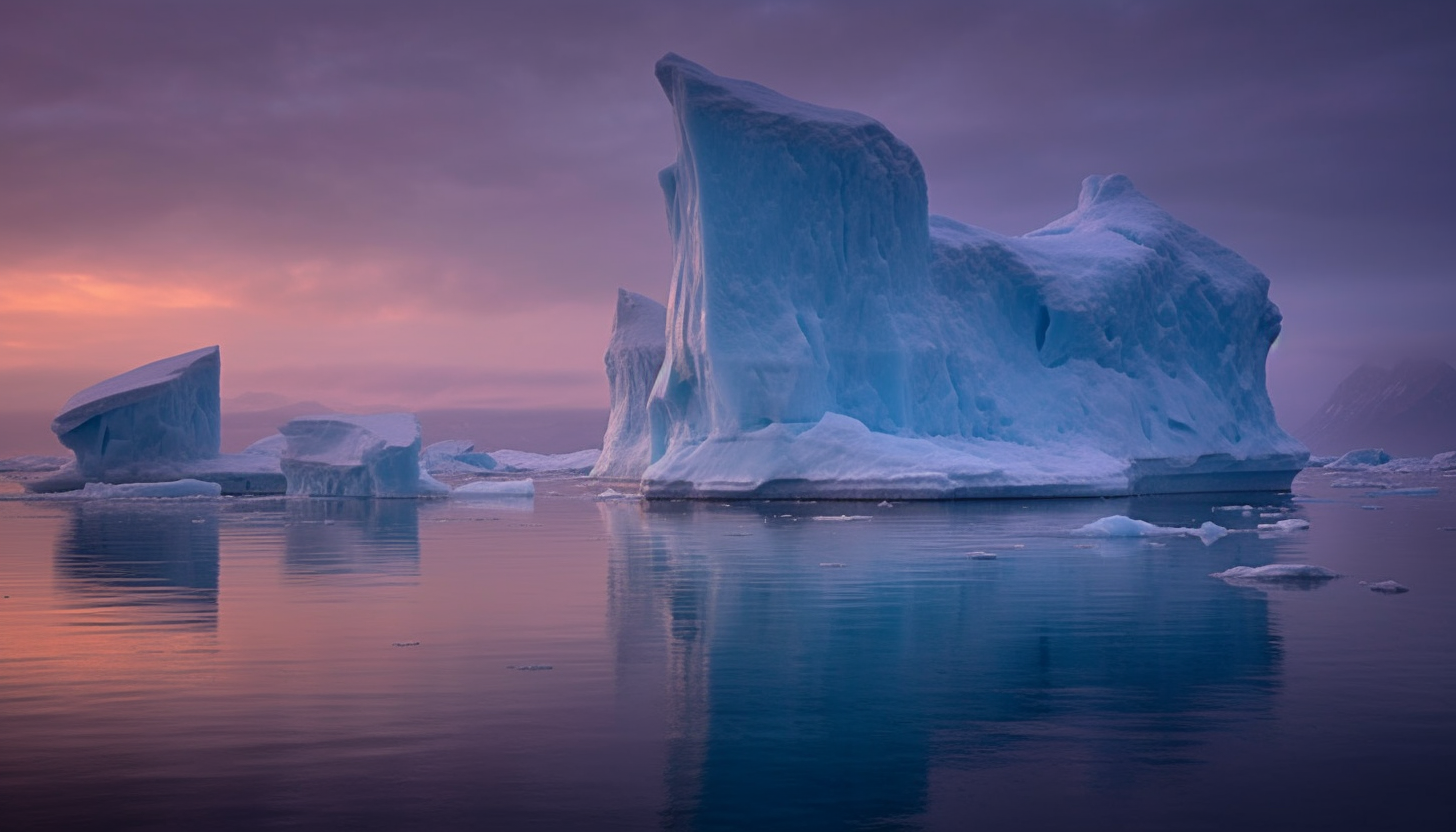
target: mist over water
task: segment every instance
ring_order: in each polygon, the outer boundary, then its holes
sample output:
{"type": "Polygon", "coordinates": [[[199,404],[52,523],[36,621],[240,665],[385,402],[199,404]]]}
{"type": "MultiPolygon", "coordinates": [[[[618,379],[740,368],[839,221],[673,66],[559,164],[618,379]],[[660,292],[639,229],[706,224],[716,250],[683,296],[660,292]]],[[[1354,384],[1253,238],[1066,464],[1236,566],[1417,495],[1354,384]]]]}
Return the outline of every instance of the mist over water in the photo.
{"type": "Polygon", "coordinates": [[[241,499],[70,503],[0,501],[0,635],[0,825],[172,829],[213,828],[806,829],[1063,828],[1091,817],[1108,829],[1442,829],[1456,810],[1443,782],[1456,759],[1456,531],[1450,478],[1426,476],[1437,497],[1375,497],[1327,487],[1319,472],[1305,472],[1291,495],[1251,494],[1100,500],[903,503],[594,503],[576,481],[540,481],[536,502],[241,499]],[[1091,539],[1069,531],[1114,513],[1182,528],[1212,520],[1237,531],[1207,546],[1194,537],[1091,539]],[[1208,577],[1234,565],[1316,563],[1347,576],[1323,584],[1251,589],[1208,577]],[[1308,531],[1259,535],[1260,514],[1309,519],[1308,531]],[[1391,578],[1411,587],[1405,595],[1382,597],[1359,583],[1391,578]]]}

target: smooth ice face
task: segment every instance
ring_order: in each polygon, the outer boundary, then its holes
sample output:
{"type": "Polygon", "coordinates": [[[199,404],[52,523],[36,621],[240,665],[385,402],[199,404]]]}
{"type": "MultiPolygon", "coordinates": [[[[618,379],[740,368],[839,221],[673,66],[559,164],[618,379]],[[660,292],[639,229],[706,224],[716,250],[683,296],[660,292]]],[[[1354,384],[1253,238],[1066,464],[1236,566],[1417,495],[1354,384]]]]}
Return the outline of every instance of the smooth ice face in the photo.
{"type": "Polygon", "coordinates": [[[677,118],[678,160],[660,175],[676,257],[667,318],[666,356],[649,403],[652,465],[642,475],[646,496],[928,498],[1286,489],[1309,454],[1277,425],[1265,388],[1264,361],[1281,324],[1264,276],[1241,257],[1167,214],[1120,176],[1087,178],[1074,212],[1034,233],[1012,238],[928,215],[923,171],[913,152],[875,120],[797,102],[754,84],[723,78],[671,54],[658,63],[657,75],[677,118]]]}
{"type": "Polygon", "coordinates": [[[85,479],[101,479],[139,465],[187,461],[218,456],[220,445],[220,350],[215,345],[146,364],[82,390],[69,399],[51,426],[61,443],[75,452],[77,473],[85,479]]]}
{"type": "Polygon", "coordinates": [[[604,359],[609,383],[611,408],[602,452],[591,472],[591,476],[605,478],[639,478],[651,460],[651,447],[648,402],[665,354],[666,308],[650,298],[619,288],[612,337],[604,359]]]}
{"type": "Polygon", "coordinates": [[[411,497],[448,492],[448,488],[420,472],[421,429],[417,417],[408,413],[361,415],[334,414],[295,418],[279,430],[288,442],[279,461],[287,481],[287,494],[309,496],[411,497]]]}

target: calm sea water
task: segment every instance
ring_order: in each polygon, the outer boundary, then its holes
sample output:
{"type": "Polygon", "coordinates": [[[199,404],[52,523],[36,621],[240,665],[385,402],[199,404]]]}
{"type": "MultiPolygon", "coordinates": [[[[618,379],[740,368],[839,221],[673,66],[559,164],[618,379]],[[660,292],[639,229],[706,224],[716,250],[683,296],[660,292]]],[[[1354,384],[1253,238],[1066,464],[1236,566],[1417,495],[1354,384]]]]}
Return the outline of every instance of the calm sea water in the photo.
{"type": "Polygon", "coordinates": [[[1456,817],[1456,478],[1410,477],[1405,484],[1439,486],[1439,496],[1367,496],[1307,471],[1291,495],[877,505],[870,503],[653,504],[593,502],[578,483],[543,483],[535,505],[260,499],[0,503],[0,803],[0,828],[11,829],[1021,829],[1454,829],[1456,817]],[[1287,516],[1308,519],[1309,530],[1279,535],[1238,532],[1207,546],[1193,538],[1090,540],[1067,532],[1112,513],[1180,527],[1211,520],[1243,530],[1287,516]],[[1347,575],[1322,586],[1284,589],[1231,586],[1208,573],[1267,562],[1311,562],[1347,575]],[[1391,578],[1411,588],[1405,595],[1379,595],[1360,584],[1391,578]],[[1215,507],[1247,503],[1260,509],[1247,516],[1215,507]]]}

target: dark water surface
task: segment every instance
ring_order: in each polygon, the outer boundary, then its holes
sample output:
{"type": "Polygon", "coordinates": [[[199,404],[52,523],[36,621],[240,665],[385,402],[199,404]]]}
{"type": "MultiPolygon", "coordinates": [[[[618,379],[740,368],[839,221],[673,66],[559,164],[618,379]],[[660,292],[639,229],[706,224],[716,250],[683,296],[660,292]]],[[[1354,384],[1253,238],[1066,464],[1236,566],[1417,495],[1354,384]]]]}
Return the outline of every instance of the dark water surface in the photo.
{"type": "Polygon", "coordinates": [[[941,504],[603,504],[571,492],[523,506],[453,502],[283,500],[0,502],[0,675],[0,829],[1056,829],[1456,829],[1456,530],[1456,478],[1412,477],[1409,484],[1439,486],[1439,496],[1368,497],[1306,472],[1295,494],[941,504]],[[1310,520],[1310,530],[1274,536],[1241,531],[1206,546],[1195,538],[1088,540],[1068,531],[1113,513],[1180,527],[1211,520],[1243,530],[1287,516],[1310,520]],[[1274,562],[1316,563],[1346,575],[1321,586],[1265,589],[1227,585],[1209,572],[1274,562]],[[1359,583],[1391,578],[1412,591],[1381,596],[1359,583]],[[1247,502],[1275,518],[1214,509],[1247,502]],[[815,520],[849,513],[869,520],[815,520]]]}

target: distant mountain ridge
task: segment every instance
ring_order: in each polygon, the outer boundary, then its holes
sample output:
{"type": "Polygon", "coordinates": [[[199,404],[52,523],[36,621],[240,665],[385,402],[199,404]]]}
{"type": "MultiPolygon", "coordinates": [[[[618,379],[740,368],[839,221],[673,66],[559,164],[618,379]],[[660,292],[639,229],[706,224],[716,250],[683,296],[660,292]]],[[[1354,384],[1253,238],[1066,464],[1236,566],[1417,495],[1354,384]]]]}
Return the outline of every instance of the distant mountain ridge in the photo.
{"type": "Polygon", "coordinates": [[[1370,365],[1361,366],[1339,384],[1329,399],[1311,419],[1294,434],[1316,453],[1335,454],[1362,447],[1382,447],[1395,456],[1421,456],[1456,449],[1456,368],[1441,360],[1412,360],[1402,362],[1390,370],[1370,365]]]}

